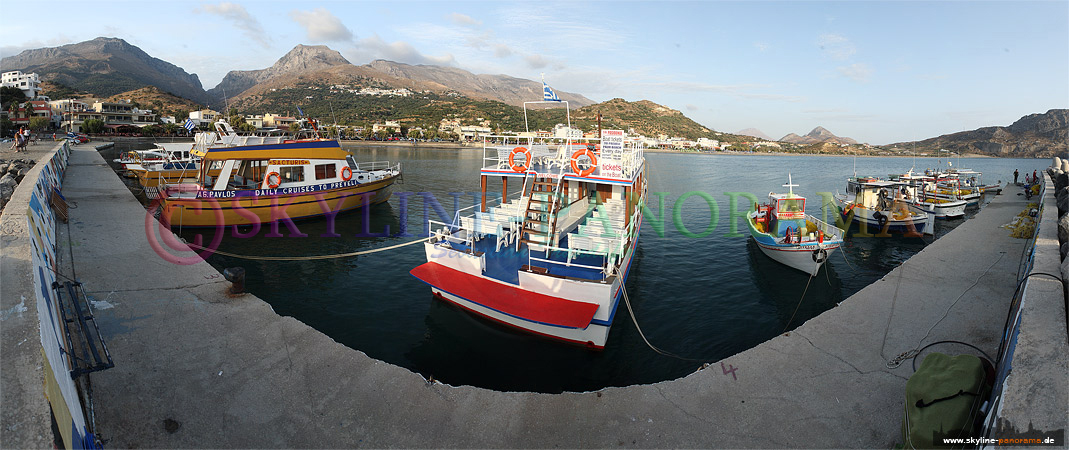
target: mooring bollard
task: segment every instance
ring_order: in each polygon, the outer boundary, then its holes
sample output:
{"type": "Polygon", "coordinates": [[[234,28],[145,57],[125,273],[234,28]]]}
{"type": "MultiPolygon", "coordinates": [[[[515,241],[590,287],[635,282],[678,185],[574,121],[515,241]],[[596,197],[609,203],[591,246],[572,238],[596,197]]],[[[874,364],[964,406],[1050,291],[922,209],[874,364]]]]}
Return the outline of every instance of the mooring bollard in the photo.
{"type": "Polygon", "coordinates": [[[224,269],[223,274],[224,278],[232,283],[231,287],[227,291],[227,295],[236,295],[244,293],[245,275],[245,269],[242,267],[233,267],[224,269]]]}

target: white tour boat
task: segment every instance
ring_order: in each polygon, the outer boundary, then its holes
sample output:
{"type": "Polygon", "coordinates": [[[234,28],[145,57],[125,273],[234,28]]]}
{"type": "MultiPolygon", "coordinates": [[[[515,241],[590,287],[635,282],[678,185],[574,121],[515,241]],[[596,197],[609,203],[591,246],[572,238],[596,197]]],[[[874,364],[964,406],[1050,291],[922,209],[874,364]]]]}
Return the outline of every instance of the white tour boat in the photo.
{"type": "Polygon", "coordinates": [[[646,193],[645,162],[641,143],[629,141],[623,130],[603,130],[598,138],[550,138],[506,136],[485,137],[481,182],[482,199],[468,215],[458,214],[451,224],[430,220],[431,238],[424,244],[427,262],[411,270],[411,274],[428,284],[435,296],[484,318],[534,334],[603,350],[622,297],[643,218],[639,207],[646,193]],[[488,183],[499,180],[502,199],[487,203],[488,183]],[[521,189],[512,196],[508,195],[510,185],[521,189]]]}

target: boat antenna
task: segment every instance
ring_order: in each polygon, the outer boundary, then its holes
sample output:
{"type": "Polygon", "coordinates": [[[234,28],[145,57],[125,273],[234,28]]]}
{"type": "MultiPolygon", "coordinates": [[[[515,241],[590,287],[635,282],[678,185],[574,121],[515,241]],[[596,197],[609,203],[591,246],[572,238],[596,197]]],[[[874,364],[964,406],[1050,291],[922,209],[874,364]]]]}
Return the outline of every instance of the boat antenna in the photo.
{"type": "Polygon", "coordinates": [[[793,184],[791,177],[791,173],[789,171],[788,176],[788,183],[782,186],[784,187],[788,187],[789,189],[789,195],[793,197],[793,187],[796,187],[800,185],[793,184]]]}
{"type": "Polygon", "coordinates": [[[340,138],[340,132],[334,111],[333,112],[332,101],[327,101],[330,106],[331,113],[334,124],[334,130],[336,134],[339,134],[334,138],[340,138]]]}

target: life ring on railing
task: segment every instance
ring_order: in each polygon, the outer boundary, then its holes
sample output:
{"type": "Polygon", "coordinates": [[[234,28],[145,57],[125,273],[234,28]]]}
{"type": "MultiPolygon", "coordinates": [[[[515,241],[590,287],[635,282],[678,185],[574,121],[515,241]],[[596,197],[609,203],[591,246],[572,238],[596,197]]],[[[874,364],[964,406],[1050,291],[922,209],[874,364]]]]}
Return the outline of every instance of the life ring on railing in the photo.
{"type": "Polygon", "coordinates": [[[273,189],[278,187],[281,183],[281,178],[279,172],[269,172],[265,178],[265,182],[269,188],[273,189]],[[274,177],[274,181],[272,181],[272,177],[274,177]]]}
{"type": "Polygon", "coordinates": [[[526,147],[518,146],[511,150],[508,157],[508,163],[511,169],[516,172],[525,172],[531,165],[531,156],[530,152],[526,147]],[[517,165],[515,161],[515,156],[522,153],[525,157],[525,162],[521,165],[517,165]]]}
{"type": "Polygon", "coordinates": [[[575,174],[581,177],[586,177],[593,173],[597,167],[597,156],[593,151],[587,148],[583,148],[574,152],[571,156],[571,163],[570,161],[571,168],[575,174]],[[585,155],[590,159],[590,166],[585,169],[580,169],[578,166],[578,158],[579,158],[585,155]]]}
{"type": "Polygon", "coordinates": [[[346,166],[344,166],[341,173],[341,177],[343,181],[347,181],[351,180],[352,176],[352,171],[350,167],[346,166]]]}

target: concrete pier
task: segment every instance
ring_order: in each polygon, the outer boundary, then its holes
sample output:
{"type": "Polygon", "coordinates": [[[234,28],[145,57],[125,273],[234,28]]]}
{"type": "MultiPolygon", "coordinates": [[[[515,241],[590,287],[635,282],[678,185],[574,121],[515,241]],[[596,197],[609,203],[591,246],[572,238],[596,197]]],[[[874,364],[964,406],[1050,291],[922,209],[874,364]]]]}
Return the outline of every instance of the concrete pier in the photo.
{"type": "MultiPolygon", "coordinates": [[[[410,371],[370,358],[289,317],[279,317],[268,304],[251,295],[228,299],[221,275],[206,262],[177,266],[160,258],[145,238],[146,212],[93,149],[82,146],[72,153],[63,191],[73,206],[69,233],[74,271],[95,304],[97,320],[117,366],[93,376],[97,428],[109,448],[243,447],[797,447],[888,448],[899,442],[905,382],[912,372],[910,360],[890,370],[886,363],[899,354],[946,338],[972,343],[994,357],[1026,240],[1011,238],[1003,227],[1027,204],[1011,187],[978,214],[877,281],[799,328],[678,380],[585,393],[545,394],[500,392],[430,383],[410,371]]],[[[963,346],[941,345],[930,349],[947,353],[969,353],[963,346]]],[[[60,257],[67,256],[67,230],[59,227],[60,257]]],[[[2,446],[33,446],[37,441],[9,440],[5,433],[2,446]]]]}

